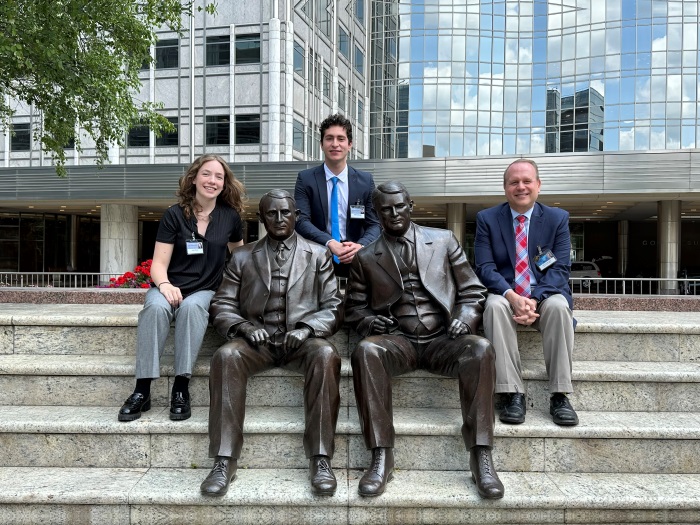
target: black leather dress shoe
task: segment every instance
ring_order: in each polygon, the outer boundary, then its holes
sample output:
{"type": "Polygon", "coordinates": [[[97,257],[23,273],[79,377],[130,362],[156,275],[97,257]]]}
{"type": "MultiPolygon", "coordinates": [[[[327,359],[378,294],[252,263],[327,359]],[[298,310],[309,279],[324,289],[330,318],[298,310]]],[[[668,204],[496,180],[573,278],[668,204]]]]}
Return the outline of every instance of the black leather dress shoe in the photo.
{"type": "Polygon", "coordinates": [[[470,467],[472,478],[476,485],[480,496],[486,499],[501,499],[504,495],[504,487],[498,476],[492,461],[491,451],[488,447],[482,446],[475,446],[470,451],[470,467]]]}
{"type": "Polygon", "coordinates": [[[143,394],[137,393],[133,393],[125,402],[119,411],[118,418],[119,421],[132,421],[141,417],[141,413],[150,410],[151,404],[150,395],[147,399],[143,394]]]}
{"type": "Polygon", "coordinates": [[[190,397],[188,392],[174,392],[171,399],[170,414],[170,420],[185,420],[191,417],[190,397]]]}
{"type": "Polygon", "coordinates": [[[393,479],[394,461],[393,452],[393,448],[378,448],[372,449],[372,463],[365,472],[359,483],[358,491],[361,496],[368,497],[373,497],[381,495],[384,491],[387,483],[393,479]]]}
{"type": "Polygon", "coordinates": [[[230,484],[236,478],[237,460],[227,457],[217,456],[213,467],[209,474],[201,484],[200,489],[202,494],[208,496],[222,496],[226,494],[230,484]]]}
{"type": "Polygon", "coordinates": [[[337,487],[337,482],[331,466],[330,460],[327,456],[317,455],[310,458],[310,474],[312,490],[317,495],[333,495],[337,487]]]}
{"type": "Polygon", "coordinates": [[[555,424],[563,426],[576,426],[579,422],[578,417],[567,396],[562,393],[554,393],[550,399],[550,415],[552,415],[555,424]]]}
{"type": "Polygon", "coordinates": [[[511,424],[520,424],[525,421],[526,407],[525,395],[522,393],[509,393],[510,398],[507,403],[500,412],[499,418],[501,422],[511,424]]]}

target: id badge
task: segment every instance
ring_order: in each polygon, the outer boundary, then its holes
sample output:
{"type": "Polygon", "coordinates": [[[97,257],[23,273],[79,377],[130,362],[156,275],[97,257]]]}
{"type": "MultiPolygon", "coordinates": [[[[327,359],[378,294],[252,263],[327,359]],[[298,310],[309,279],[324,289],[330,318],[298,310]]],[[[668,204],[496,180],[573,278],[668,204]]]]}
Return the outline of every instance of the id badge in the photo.
{"type": "Polygon", "coordinates": [[[191,240],[186,242],[187,255],[195,255],[204,253],[203,248],[203,241],[193,241],[191,240]]]}
{"type": "Polygon", "coordinates": [[[535,263],[537,267],[541,272],[553,265],[557,260],[551,250],[547,250],[546,252],[542,252],[541,248],[538,245],[538,254],[535,258],[535,263]]]}
{"type": "Polygon", "coordinates": [[[350,218],[353,219],[365,219],[365,209],[364,205],[358,204],[354,205],[350,205],[350,218]]]}

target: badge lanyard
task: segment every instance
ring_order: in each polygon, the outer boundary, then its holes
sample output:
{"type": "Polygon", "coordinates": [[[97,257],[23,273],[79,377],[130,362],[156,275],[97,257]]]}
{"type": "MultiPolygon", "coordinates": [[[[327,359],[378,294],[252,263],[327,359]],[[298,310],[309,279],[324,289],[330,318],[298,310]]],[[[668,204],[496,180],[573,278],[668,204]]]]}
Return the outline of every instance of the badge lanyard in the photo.
{"type": "Polygon", "coordinates": [[[186,241],[186,245],[187,255],[193,255],[204,254],[203,245],[203,241],[195,239],[195,233],[196,232],[192,231],[192,236],[190,240],[186,241]]]}
{"type": "Polygon", "coordinates": [[[355,205],[350,205],[350,219],[365,219],[365,208],[362,204],[360,200],[358,199],[355,205]]]}

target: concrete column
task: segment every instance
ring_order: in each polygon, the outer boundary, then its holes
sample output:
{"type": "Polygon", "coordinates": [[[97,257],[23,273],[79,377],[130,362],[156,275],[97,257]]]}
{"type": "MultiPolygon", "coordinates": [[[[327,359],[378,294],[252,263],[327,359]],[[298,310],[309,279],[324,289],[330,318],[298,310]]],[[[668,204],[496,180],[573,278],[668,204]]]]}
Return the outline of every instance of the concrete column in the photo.
{"type": "Polygon", "coordinates": [[[447,228],[451,230],[461,245],[464,246],[464,242],[466,226],[465,224],[466,220],[466,211],[464,203],[448,203],[446,216],[447,228]]]}
{"type": "Polygon", "coordinates": [[[119,274],[133,270],[137,263],[138,249],[138,207],[132,205],[110,204],[103,204],[101,208],[100,269],[101,273],[119,274]]]}
{"type": "Polygon", "coordinates": [[[659,294],[678,294],[677,272],[679,268],[680,254],[681,214],[681,201],[659,201],[657,211],[658,237],[658,276],[662,279],[670,279],[659,282],[659,294]]]}
{"type": "Polygon", "coordinates": [[[285,99],[284,103],[285,119],[285,152],[284,157],[280,160],[289,161],[293,161],[293,113],[294,99],[293,95],[294,87],[294,72],[293,67],[294,39],[293,24],[291,20],[292,14],[288,9],[287,14],[289,18],[285,24],[286,39],[285,44],[286,54],[285,63],[285,70],[283,75],[285,99]]]}
{"type": "Polygon", "coordinates": [[[274,18],[269,21],[269,30],[268,49],[269,53],[268,70],[268,161],[275,162],[280,160],[280,132],[281,110],[281,24],[279,18],[274,18]]]}
{"type": "Polygon", "coordinates": [[[620,220],[618,224],[618,274],[623,277],[625,276],[629,260],[628,257],[629,224],[629,220],[620,220]]]}

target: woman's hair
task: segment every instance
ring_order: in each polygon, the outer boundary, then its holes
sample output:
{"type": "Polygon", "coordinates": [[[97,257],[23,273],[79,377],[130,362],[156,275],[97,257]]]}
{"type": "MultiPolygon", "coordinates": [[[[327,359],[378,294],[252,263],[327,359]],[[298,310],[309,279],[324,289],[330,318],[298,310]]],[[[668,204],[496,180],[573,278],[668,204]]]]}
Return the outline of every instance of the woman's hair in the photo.
{"type": "Polygon", "coordinates": [[[196,211],[197,204],[195,200],[196,192],[194,181],[200,168],[207,162],[214,160],[220,163],[224,171],[224,186],[222,191],[217,198],[217,203],[221,204],[225,204],[233,208],[242,216],[243,210],[243,201],[245,193],[245,189],[242,183],[236,179],[228,164],[221,156],[213,154],[205,154],[194,160],[185,173],[179,180],[179,189],[176,193],[179,205],[183,208],[184,215],[188,219],[193,216],[196,211]]]}

